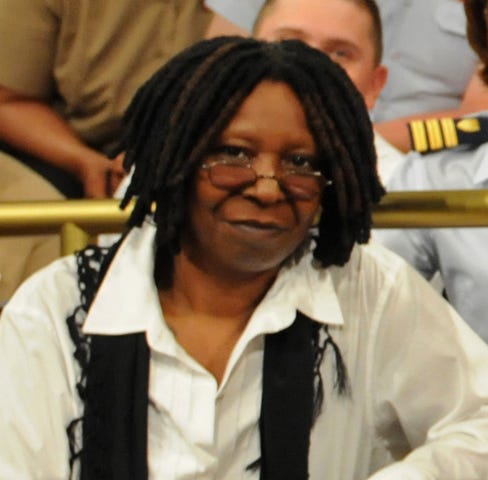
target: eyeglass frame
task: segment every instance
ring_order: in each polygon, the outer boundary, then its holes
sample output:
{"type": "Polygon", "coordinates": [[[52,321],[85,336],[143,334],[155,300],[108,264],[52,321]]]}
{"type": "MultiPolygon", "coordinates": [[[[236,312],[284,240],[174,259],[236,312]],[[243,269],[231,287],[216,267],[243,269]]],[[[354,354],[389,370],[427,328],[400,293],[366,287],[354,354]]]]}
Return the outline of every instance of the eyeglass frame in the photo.
{"type": "Polygon", "coordinates": [[[227,190],[225,187],[215,184],[212,178],[212,167],[219,165],[227,165],[239,168],[246,168],[252,170],[255,176],[255,180],[249,183],[245,182],[241,185],[234,187],[238,190],[255,184],[259,179],[272,179],[277,182],[281,189],[289,193],[293,198],[299,198],[288,190],[290,189],[283,185],[282,178],[290,175],[295,175],[305,177],[312,177],[321,178],[323,182],[322,189],[333,184],[332,180],[325,177],[320,171],[314,170],[307,172],[301,172],[294,170],[284,172],[279,175],[274,174],[270,175],[258,174],[253,166],[251,161],[240,163],[235,162],[234,160],[224,159],[219,160],[214,160],[210,162],[201,164],[200,168],[209,171],[209,181],[217,188],[227,190]]]}

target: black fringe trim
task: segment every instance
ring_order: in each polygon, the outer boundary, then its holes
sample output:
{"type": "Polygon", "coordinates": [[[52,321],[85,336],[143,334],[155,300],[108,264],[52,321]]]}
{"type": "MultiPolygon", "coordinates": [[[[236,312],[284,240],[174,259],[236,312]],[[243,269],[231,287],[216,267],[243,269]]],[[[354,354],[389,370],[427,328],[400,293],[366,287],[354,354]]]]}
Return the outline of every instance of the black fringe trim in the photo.
{"type": "MultiPolygon", "coordinates": [[[[68,317],[67,322],[69,333],[75,347],[74,356],[80,367],[81,371],[80,377],[76,385],[78,394],[82,402],[86,403],[86,392],[87,372],[91,359],[90,348],[91,338],[82,333],[82,328],[88,311],[110,262],[115,254],[120,242],[118,242],[109,248],[90,246],[75,253],[78,277],[78,285],[80,293],[80,303],[68,317]]],[[[71,421],[67,428],[70,453],[70,469],[72,477],[74,462],[83,454],[82,435],[82,425],[85,420],[85,415],[71,421]]]]}

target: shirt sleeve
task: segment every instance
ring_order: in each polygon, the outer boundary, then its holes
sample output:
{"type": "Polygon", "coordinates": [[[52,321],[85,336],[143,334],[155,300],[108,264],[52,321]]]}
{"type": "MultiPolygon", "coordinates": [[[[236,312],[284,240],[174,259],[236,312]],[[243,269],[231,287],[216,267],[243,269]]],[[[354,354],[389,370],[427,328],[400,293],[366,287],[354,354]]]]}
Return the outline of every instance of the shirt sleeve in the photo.
{"type": "Polygon", "coordinates": [[[439,295],[406,264],[396,275],[394,286],[387,296],[377,323],[371,326],[374,356],[370,388],[375,399],[372,416],[377,436],[387,445],[393,459],[403,459],[372,475],[371,480],[459,480],[488,478],[488,347],[467,325],[444,299],[439,295]],[[397,446],[407,443],[411,449],[410,454],[397,446]],[[406,442],[398,442],[398,438],[404,438],[406,442]]]}
{"type": "MultiPolygon", "coordinates": [[[[36,478],[56,480],[69,478],[69,445],[67,428],[71,421],[80,416],[75,387],[75,371],[73,357],[74,348],[70,341],[66,324],[60,321],[58,327],[54,320],[62,310],[62,302],[57,304],[53,282],[43,276],[36,275],[20,288],[5,308],[0,319],[0,383],[1,387],[0,404],[0,479],[30,480],[36,478]],[[42,294],[49,300],[49,304],[41,302],[42,294]]],[[[67,293],[66,287],[59,287],[60,295],[67,293]]]]}
{"type": "Polygon", "coordinates": [[[258,14],[266,0],[206,0],[205,5],[228,20],[251,33],[258,14]]]}
{"type": "Polygon", "coordinates": [[[59,24],[54,5],[49,4],[52,0],[0,0],[0,85],[8,87],[21,93],[41,98],[46,98],[52,94],[53,86],[53,66],[56,54],[56,43],[59,24]]]}

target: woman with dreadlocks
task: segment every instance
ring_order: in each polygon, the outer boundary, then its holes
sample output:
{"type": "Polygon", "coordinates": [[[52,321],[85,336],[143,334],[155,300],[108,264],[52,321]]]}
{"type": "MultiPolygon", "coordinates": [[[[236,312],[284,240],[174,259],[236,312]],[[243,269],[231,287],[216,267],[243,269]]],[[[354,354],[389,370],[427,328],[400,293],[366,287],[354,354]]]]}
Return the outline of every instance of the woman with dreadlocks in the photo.
{"type": "Polygon", "coordinates": [[[377,245],[366,245],[371,228],[371,209],[384,193],[376,173],[372,131],[363,101],[342,69],[321,53],[295,40],[271,44],[251,39],[227,37],[199,43],[178,55],[141,87],[126,114],[126,132],[119,149],[125,152],[125,167],[135,172],[122,204],[136,198],[127,233],[109,250],[92,247],[56,262],[27,281],[5,308],[0,325],[0,411],[0,478],[87,479],[257,479],[266,480],[453,479],[488,478],[487,348],[426,282],[397,257],[377,245]]]}

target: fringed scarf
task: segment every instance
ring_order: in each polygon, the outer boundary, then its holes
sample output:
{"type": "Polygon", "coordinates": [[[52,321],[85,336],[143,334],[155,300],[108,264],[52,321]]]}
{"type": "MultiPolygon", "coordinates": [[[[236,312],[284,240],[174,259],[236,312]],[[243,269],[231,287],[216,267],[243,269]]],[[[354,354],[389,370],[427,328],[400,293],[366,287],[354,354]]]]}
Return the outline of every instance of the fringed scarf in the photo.
{"type": "MultiPolygon", "coordinates": [[[[108,249],[90,247],[76,254],[77,258],[81,303],[67,320],[69,331],[75,345],[74,355],[80,366],[82,374],[77,385],[79,395],[84,404],[84,416],[72,421],[67,430],[71,454],[70,458],[71,468],[78,458],[81,465],[81,480],[144,480],[148,478],[147,455],[147,426],[149,350],[144,333],[121,335],[83,335],[81,329],[89,307],[118,246],[108,249]],[[81,438],[82,446],[76,441],[81,438]]],[[[260,468],[260,480],[306,480],[308,476],[308,461],[310,434],[313,424],[321,409],[323,398],[323,388],[320,368],[327,345],[333,348],[336,365],[336,385],[340,394],[347,390],[347,374],[339,349],[329,334],[326,326],[318,324],[298,311],[296,319],[290,327],[277,333],[266,335],[264,351],[261,410],[259,424],[261,448],[261,457],[245,468],[252,470],[260,468]]]]}

